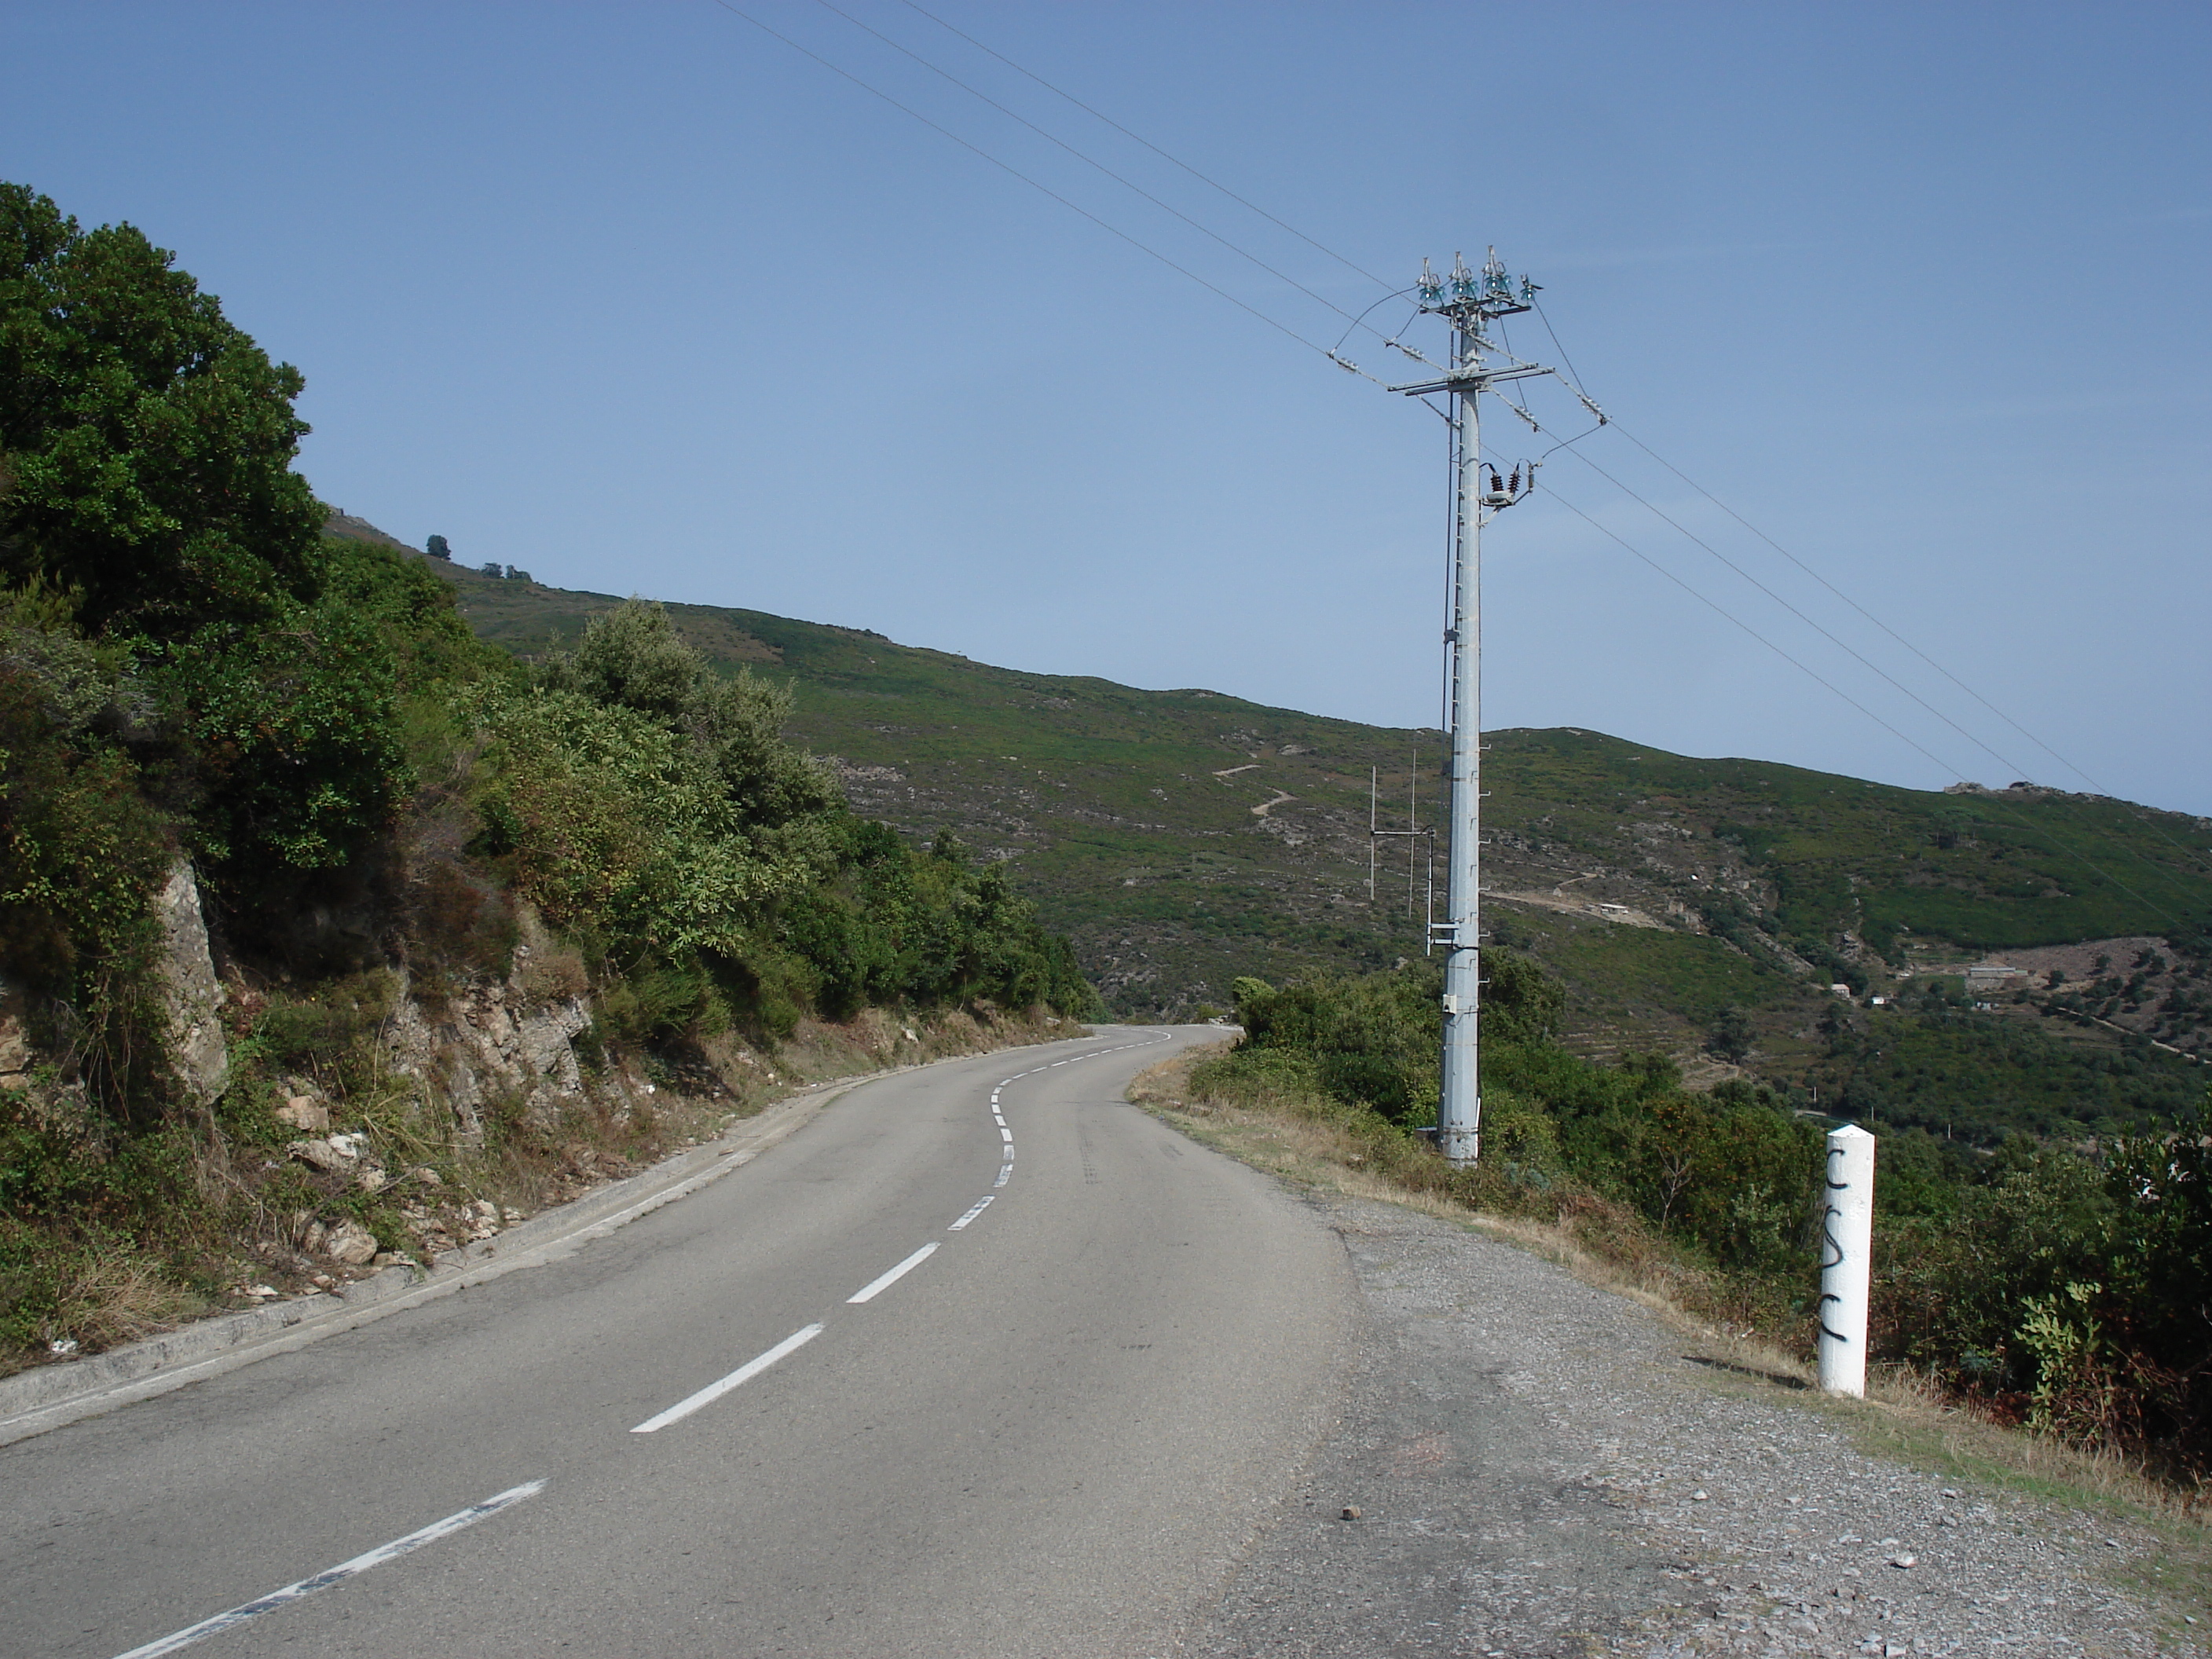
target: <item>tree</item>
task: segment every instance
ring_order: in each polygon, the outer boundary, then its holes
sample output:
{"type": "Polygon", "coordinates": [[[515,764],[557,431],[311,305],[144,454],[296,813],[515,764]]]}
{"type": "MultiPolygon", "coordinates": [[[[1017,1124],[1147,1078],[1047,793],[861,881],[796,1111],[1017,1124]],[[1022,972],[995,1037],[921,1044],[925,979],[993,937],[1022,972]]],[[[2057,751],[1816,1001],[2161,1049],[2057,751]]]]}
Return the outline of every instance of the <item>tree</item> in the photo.
{"type": "MultiPolygon", "coordinates": [[[[727,679],[716,675],[698,651],[683,640],[663,606],[632,599],[616,609],[591,618],[575,649],[549,657],[542,673],[548,686],[579,691],[597,702],[633,709],[686,735],[707,754],[750,823],[776,825],[829,810],[838,798],[825,772],[782,741],[781,732],[793,709],[789,690],[757,678],[743,667],[727,679]]],[[[945,856],[963,858],[957,846],[945,856]]]]}
{"type": "Polygon", "coordinates": [[[1733,1063],[1741,1063],[1751,1050],[1754,1036],[1749,1018],[1741,1008],[1729,1004],[1717,1015],[1709,1029],[1708,1048],[1716,1056],[1733,1063]]]}
{"type": "MultiPolygon", "coordinates": [[[[62,600],[34,656],[76,638],[109,654],[139,712],[105,721],[178,822],[179,840],[204,863],[263,872],[270,860],[298,869],[335,869],[385,824],[406,781],[394,710],[398,674],[388,617],[345,574],[361,561],[324,546],[325,509],[290,466],[307,428],[292,408],[305,383],[291,366],[274,363],[164,252],[128,224],[86,230],[26,185],[0,184],[0,589],[62,600]]],[[[404,579],[371,582],[408,609],[404,579]]]]}
{"type": "Polygon", "coordinates": [[[425,550],[428,556],[438,560],[449,562],[452,556],[450,546],[447,538],[441,534],[432,534],[428,538],[425,550]]]}
{"type": "Polygon", "coordinates": [[[316,597],[315,556],[325,512],[290,465],[307,428],[292,408],[305,383],[292,366],[276,363],[223,316],[219,302],[126,223],[84,231],[49,199],[21,185],[0,184],[0,574],[17,586],[34,577],[80,594],[78,617],[88,631],[178,641],[211,623],[258,623],[284,605],[316,597]]]}

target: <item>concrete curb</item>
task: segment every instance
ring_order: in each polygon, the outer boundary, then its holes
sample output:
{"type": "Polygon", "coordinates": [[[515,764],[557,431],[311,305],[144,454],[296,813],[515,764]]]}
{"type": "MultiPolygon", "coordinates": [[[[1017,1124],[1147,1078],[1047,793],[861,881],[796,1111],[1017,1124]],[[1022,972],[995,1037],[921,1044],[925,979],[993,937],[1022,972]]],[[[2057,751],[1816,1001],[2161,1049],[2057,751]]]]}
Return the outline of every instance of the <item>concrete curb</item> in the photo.
{"type": "Polygon", "coordinates": [[[493,1238],[441,1254],[428,1272],[398,1265],[336,1291],[214,1317],[94,1356],[41,1366],[0,1381],[0,1447],[84,1418],[207,1379],[521,1269],[565,1258],[584,1246],[741,1168],[793,1133],[833,1101],[867,1083],[994,1054],[1086,1040],[1088,1033],[825,1080],[809,1085],[738,1124],[720,1140],[672,1155],[649,1169],[517,1224],[493,1238]]]}

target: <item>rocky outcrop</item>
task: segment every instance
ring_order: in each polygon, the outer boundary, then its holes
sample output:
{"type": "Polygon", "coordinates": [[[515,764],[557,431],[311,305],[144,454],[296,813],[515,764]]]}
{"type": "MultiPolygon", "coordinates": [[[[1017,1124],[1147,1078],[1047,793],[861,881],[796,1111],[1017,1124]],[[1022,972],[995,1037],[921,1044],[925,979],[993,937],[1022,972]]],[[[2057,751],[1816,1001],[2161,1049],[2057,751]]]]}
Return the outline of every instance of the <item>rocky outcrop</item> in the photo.
{"type": "Polygon", "coordinates": [[[228,1048],[219,1014],[226,994],[215,970],[197,879],[191,861],[179,857],[154,902],[162,941],[156,967],[169,1026],[169,1057],[173,1072],[190,1099],[200,1105],[213,1100],[228,1083],[228,1048]]]}
{"type": "Polygon", "coordinates": [[[20,1088],[28,1085],[35,1057],[27,1034],[19,994],[11,987],[0,986],[0,1088],[20,1088]]]}
{"type": "MultiPolygon", "coordinates": [[[[518,981],[478,985],[450,995],[435,1016],[427,1014],[414,996],[404,994],[386,1028],[386,1045],[393,1071],[416,1080],[425,1096],[451,1110],[464,1142],[481,1140],[484,1112],[495,1099],[518,1100],[526,1113],[549,1119],[586,1089],[573,1042],[590,1023],[590,1013],[581,997],[568,996],[544,1001],[531,998],[518,981]]],[[[623,1090],[625,1080],[616,1077],[609,1085],[623,1090]]]]}

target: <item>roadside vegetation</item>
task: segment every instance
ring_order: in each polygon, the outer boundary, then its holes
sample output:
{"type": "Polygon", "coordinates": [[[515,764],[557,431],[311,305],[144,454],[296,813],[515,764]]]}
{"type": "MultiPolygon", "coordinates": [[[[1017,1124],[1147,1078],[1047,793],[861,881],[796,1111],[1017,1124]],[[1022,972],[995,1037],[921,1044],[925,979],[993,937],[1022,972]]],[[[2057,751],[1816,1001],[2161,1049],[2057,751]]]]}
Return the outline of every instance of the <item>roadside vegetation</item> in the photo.
{"type": "Polygon", "coordinates": [[[426,560],[322,533],[330,513],[296,472],[298,371],[270,360],[172,260],[128,225],[85,230],[28,188],[0,184],[0,1370],[108,1344],[255,1291],[300,1287],[335,1236],[389,1260],[459,1239],[706,1132],[794,1079],[1034,1036],[1098,1007],[1064,939],[950,834],[921,846],[849,811],[832,775],[784,738],[790,693],[702,659],[652,605],[616,606],[563,650],[532,663],[475,637],[426,560]],[[495,1023],[534,1008],[569,1009],[584,1073],[636,1083],[550,1110],[514,1092],[451,1098],[394,1060],[394,1030],[416,1029],[428,1054],[473,1017],[495,1023]],[[185,1065],[158,893],[194,877],[222,985],[225,1066],[185,1065]]]}
{"type": "MultiPolygon", "coordinates": [[[[1634,1055],[1598,1065],[1559,1045],[1562,988],[1527,957],[1485,951],[1483,1156],[1474,1170],[1452,1169],[1419,1132],[1435,1122],[1440,1029],[1436,972],[1425,963],[1381,975],[1237,983],[1242,1040],[1175,1078],[1152,1079],[1151,1098],[1198,1126],[1225,1115],[1280,1127],[1289,1156],[1352,1170],[1390,1192],[1528,1228],[1607,1263],[1619,1277],[1724,1330],[1809,1359],[1816,1328],[1818,1181],[1826,1119],[1794,1109],[1782,1095],[1740,1079],[1692,1092],[1666,1056],[1634,1055]]],[[[2212,1464],[2212,1100],[2200,1100],[2172,1121],[2088,1148],[2014,1133],[1983,1150],[1913,1128],[1882,1133],[1877,1172],[1875,1351],[1899,1381],[2000,1423],[2023,1425],[2079,1447],[2133,1459],[2193,1493],[2212,1464]]]]}
{"type": "MultiPolygon", "coordinates": [[[[1723,1061],[1809,1108],[1850,1093],[1850,1113],[1990,1146],[2014,1129],[2069,1139],[2136,1133],[2185,1109],[2203,1090],[2204,1072],[2179,1049],[2212,1053],[2212,881],[2201,856],[2206,823],[2123,802],[2027,787],[1917,792],[1757,761],[1687,758],[1586,730],[1486,732],[1484,861],[1494,939],[1533,956],[1566,986],[1561,1041],[1595,1059],[1664,1049],[1702,1085],[1723,1061]],[[2090,951],[2055,986],[2047,963],[2012,990],[1966,998],[1959,975],[1974,959],[2095,939],[2110,953],[2098,968],[2090,951]],[[1632,908],[1652,925],[1626,925],[1601,902],[1632,908]],[[1854,1013],[1828,988],[1850,988],[1854,1013]]],[[[1421,951],[1421,873],[1388,858],[1368,893],[1368,787],[1377,781],[1385,827],[1403,827],[1411,793],[1425,819],[1438,798],[1437,734],[1361,726],[1192,689],[1147,692],[1103,681],[1012,671],[896,642],[872,631],[704,605],[672,605],[678,631],[714,661],[799,690],[792,731],[839,764],[856,801],[921,839],[947,828],[997,856],[1124,1017],[1186,1018],[1229,1005],[1238,973],[1284,981],[1313,967],[1344,975],[1374,971],[1421,951]]],[[[443,565],[480,635],[530,653],[571,643],[618,598],[549,587],[443,565]]]]}

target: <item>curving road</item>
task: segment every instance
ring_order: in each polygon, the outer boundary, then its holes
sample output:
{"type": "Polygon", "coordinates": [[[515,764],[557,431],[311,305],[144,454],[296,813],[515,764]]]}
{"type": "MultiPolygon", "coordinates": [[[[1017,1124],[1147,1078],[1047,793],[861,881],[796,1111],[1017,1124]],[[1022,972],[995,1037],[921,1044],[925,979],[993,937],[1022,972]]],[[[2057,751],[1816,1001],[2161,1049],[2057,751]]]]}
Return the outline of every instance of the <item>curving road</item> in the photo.
{"type": "Polygon", "coordinates": [[[1084,1040],[947,1064],[858,1086],[757,1162],[570,1256],[0,1450],[0,1647],[39,1656],[199,1655],[1000,1655],[1036,1659],[1162,1655],[1212,1595],[1316,1438],[1358,1301],[1338,1237],[1265,1177],[1194,1146],[1121,1101],[1134,1072],[1212,1031],[1109,1027],[1084,1040]]]}

